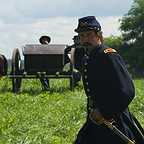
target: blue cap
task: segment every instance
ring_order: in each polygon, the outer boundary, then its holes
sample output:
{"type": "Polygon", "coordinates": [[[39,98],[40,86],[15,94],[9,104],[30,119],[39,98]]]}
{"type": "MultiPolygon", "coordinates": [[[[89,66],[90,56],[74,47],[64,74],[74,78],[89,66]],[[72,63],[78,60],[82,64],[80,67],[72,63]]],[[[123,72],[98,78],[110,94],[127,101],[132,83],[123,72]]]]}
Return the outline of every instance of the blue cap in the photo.
{"type": "Polygon", "coordinates": [[[78,20],[78,26],[75,30],[75,32],[79,33],[82,32],[89,31],[90,30],[94,30],[98,32],[99,31],[101,31],[101,27],[99,22],[96,20],[95,16],[89,16],[81,18],[78,20]]]}

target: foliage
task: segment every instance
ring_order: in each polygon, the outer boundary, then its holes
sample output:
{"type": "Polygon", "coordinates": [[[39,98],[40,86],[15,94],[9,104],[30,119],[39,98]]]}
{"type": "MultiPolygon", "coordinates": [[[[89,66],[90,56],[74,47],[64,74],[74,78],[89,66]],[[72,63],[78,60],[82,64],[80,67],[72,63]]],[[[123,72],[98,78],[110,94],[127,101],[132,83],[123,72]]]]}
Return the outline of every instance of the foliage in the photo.
{"type": "Polygon", "coordinates": [[[144,22],[143,24],[144,16],[144,1],[142,0],[134,0],[134,2],[131,8],[127,14],[122,18],[121,23],[121,30],[125,32],[124,34],[124,38],[127,40],[132,40],[130,41],[134,40],[138,41],[141,40],[144,35],[144,22]]]}
{"type": "Polygon", "coordinates": [[[115,36],[111,35],[111,36],[104,38],[104,43],[109,47],[111,47],[119,51],[120,53],[122,50],[123,41],[121,36],[115,36]]]}
{"type": "Polygon", "coordinates": [[[128,60],[130,59],[129,56],[130,58],[129,50],[129,45],[128,45],[125,43],[124,42],[122,36],[112,36],[104,38],[104,43],[109,47],[116,49],[117,51],[123,58],[127,64],[130,63],[128,64],[132,63],[128,60]]]}
{"type": "Polygon", "coordinates": [[[141,70],[144,66],[144,21],[143,23],[144,17],[144,1],[142,0],[134,0],[134,2],[131,8],[126,15],[125,14],[121,20],[121,23],[120,28],[122,32],[122,35],[124,39],[129,46],[129,50],[127,54],[129,62],[130,63],[132,67],[136,67],[140,69],[141,67],[141,70]]]}
{"type": "Polygon", "coordinates": [[[104,44],[105,44],[109,47],[116,49],[118,52],[119,53],[120,53],[123,57],[126,51],[128,49],[124,47],[126,46],[124,45],[122,36],[115,36],[111,35],[111,36],[104,38],[104,44]]]}
{"type": "MultiPolygon", "coordinates": [[[[86,117],[86,99],[81,82],[73,91],[69,91],[69,82],[66,80],[50,80],[51,90],[49,91],[41,91],[40,83],[39,80],[28,80],[24,79],[22,85],[22,90],[18,95],[11,93],[11,81],[7,78],[3,78],[0,82],[0,119],[0,144],[72,144],[75,138],[78,131],[84,122],[86,117]]],[[[133,102],[130,106],[131,111],[134,113],[144,127],[144,101],[143,90],[144,79],[141,80],[136,80],[135,82],[137,90],[136,92],[137,96],[133,102]]]]}

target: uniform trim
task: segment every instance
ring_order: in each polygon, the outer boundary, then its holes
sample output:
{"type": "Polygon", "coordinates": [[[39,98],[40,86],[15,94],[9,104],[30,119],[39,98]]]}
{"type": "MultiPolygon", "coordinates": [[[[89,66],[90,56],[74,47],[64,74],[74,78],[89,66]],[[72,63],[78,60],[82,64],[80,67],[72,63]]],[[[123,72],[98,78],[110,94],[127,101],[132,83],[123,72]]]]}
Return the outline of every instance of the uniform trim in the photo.
{"type": "Polygon", "coordinates": [[[111,48],[106,48],[104,51],[104,53],[110,53],[117,52],[115,49],[111,48]]]}

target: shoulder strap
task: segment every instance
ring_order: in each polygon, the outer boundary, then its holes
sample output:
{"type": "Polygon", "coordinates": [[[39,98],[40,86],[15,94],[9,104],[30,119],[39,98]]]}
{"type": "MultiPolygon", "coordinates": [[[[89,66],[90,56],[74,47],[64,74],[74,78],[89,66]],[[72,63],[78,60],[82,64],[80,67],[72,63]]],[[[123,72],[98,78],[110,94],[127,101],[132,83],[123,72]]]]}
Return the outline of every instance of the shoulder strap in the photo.
{"type": "Polygon", "coordinates": [[[117,51],[115,49],[111,48],[106,48],[106,50],[105,48],[103,52],[106,53],[116,53],[117,51]]]}

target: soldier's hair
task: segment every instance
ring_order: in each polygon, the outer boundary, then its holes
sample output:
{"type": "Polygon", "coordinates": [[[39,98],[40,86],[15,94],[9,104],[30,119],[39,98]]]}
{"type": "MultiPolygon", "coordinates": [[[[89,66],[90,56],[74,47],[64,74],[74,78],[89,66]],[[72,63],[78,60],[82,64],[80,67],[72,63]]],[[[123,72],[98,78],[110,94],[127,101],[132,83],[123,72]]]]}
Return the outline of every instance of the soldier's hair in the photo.
{"type": "Polygon", "coordinates": [[[100,40],[102,44],[104,40],[103,39],[102,31],[98,31],[98,33],[96,30],[95,32],[100,39],[100,40]]]}

